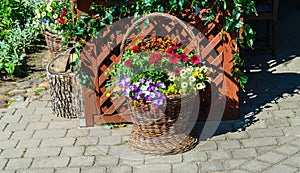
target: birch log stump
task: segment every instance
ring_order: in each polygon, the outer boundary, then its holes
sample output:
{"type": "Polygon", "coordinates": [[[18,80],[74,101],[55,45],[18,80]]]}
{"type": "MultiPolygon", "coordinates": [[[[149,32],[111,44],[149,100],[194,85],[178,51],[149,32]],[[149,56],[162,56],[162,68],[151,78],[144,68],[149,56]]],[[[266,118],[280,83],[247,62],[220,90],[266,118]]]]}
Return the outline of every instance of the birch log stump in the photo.
{"type": "Polygon", "coordinates": [[[60,72],[62,71],[57,72],[57,67],[64,67],[64,62],[66,67],[67,65],[66,57],[70,57],[69,51],[66,51],[58,56],[48,64],[46,70],[47,74],[47,78],[49,83],[50,92],[52,100],[52,109],[54,113],[57,117],[70,118],[77,118],[80,112],[80,100],[81,88],[78,77],[78,71],[76,72],[69,71],[65,72],[60,72]]]}

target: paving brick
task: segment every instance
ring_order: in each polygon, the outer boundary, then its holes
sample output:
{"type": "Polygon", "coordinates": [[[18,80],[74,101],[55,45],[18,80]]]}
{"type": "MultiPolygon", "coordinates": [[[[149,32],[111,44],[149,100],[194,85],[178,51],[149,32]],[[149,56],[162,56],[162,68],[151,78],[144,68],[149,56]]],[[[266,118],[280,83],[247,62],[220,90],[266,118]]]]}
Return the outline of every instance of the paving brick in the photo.
{"type": "Polygon", "coordinates": [[[102,145],[116,145],[121,143],[121,136],[103,136],[99,138],[99,143],[97,144],[102,145]]]}
{"type": "Polygon", "coordinates": [[[224,163],[224,168],[227,170],[231,170],[236,168],[245,163],[247,160],[241,159],[237,160],[226,160],[224,163]]]}
{"type": "Polygon", "coordinates": [[[15,173],[17,171],[15,170],[0,170],[0,173],[15,173]]]}
{"type": "Polygon", "coordinates": [[[263,155],[258,157],[257,159],[261,160],[262,161],[274,164],[286,158],[286,156],[285,155],[272,152],[269,152],[263,155]]]}
{"type": "Polygon", "coordinates": [[[292,110],[276,110],[272,112],[272,113],[275,119],[276,118],[281,118],[294,117],[295,115],[292,110]]]}
{"type": "Polygon", "coordinates": [[[236,149],[232,151],[233,158],[237,158],[238,159],[243,158],[247,158],[256,157],[257,155],[257,154],[254,148],[250,148],[246,149],[236,149]]]}
{"type": "Polygon", "coordinates": [[[143,164],[145,163],[145,156],[141,154],[137,153],[133,153],[131,150],[120,154],[120,165],[129,165],[131,166],[143,164]]]}
{"type": "Polygon", "coordinates": [[[18,144],[17,148],[37,148],[39,145],[41,141],[40,139],[22,139],[24,140],[20,140],[20,142],[18,144]]]}
{"type": "Polygon", "coordinates": [[[258,147],[257,150],[258,155],[263,155],[269,152],[278,146],[261,146],[263,147],[258,147]]]}
{"type": "Polygon", "coordinates": [[[178,163],[182,162],[183,159],[181,154],[176,154],[178,155],[162,156],[150,156],[146,155],[145,158],[145,164],[160,164],[158,163],[165,164],[165,163],[168,164],[178,163]]]}
{"type": "Polygon", "coordinates": [[[205,151],[192,150],[183,154],[183,162],[189,163],[192,162],[198,162],[207,161],[208,157],[207,159],[207,155],[205,151]]]}
{"type": "Polygon", "coordinates": [[[106,171],[106,167],[85,167],[81,168],[81,173],[108,173],[106,171]]]}
{"type": "Polygon", "coordinates": [[[119,164],[119,156],[96,156],[95,162],[95,166],[115,166],[119,164]]]}
{"type": "Polygon", "coordinates": [[[48,102],[49,101],[33,101],[29,103],[28,108],[42,108],[47,106],[48,102]]]}
{"type": "Polygon", "coordinates": [[[132,167],[130,166],[122,166],[118,167],[108,167],[107,169],[107,173],[131,173],[132,171],[132,167]]]}
{"type": "Polygon", "coordinates": [[[246,170],[250,172],[261,172],[269,166],[271,165],[269,164],[264,162],[253,160],[251,160],[241,166],[239,167],[243,170],[246,170]]]}
{"type": "Polygon", "coordinates": [[[298,138],[290,142],[290,144],[295,145],[300,147],[300,138],[298,138]]]}
{"type": "Polygon", "coordinates": [[[60,121],[61,121],[65,120],[59,117],[57,117],[51,112],[52,113],[48,112],[50,113],[45,113],[41,115],[40,114],[41,118],[40,121],[43,122],[60,121]]]}
{"type": "Polygon", "coordinates": [[[19,170],[17,170],[17,173],[54,173],[55,169],[54,171],[54,168],[46,168],[40,169],[32,168],[34,169],[19,170]]]}
{"type": "Polygon", "coordinates": [[[11,148],[12,149],[7,149],[3,150],[3,151],[0,156],[0,158],[18,158],[22,157],[25,151],[25,149],[21,149],[11,148]]]}
{"type": "Polygon", "coordinates": [[[82,145],[86,146],[91,145],[97,145],[97,144],[99,140],[99,138],[97,137],[78,137],[75,143],[75,145],[82,145]]]}
{"type": "Polygon", "coordinates": [[[9,123],[0,123],[0,131],[4,131],[4,130],[8,124],[9,123]]]}
{"type": "Polygon", "coordinates": [[[39,114],[40,115],[50,113],[52,112],[52,109],[49,107],[37,107],[34,113],[35,114],[39,114]]]}
{"type": "Polygon", "coordinates": [[[220,171],[224,169],[223,164],[220,162],[201,162],[199,163],[200,171],[201,172],[213,172],[220,171]]]}
{"type": "Polygon", "coordinates": [[[18,123],[22,117],[21,115],[13,115],[11,116],[3,116],[0,121],[0,123],[18,123]]]}
{"type": "Polygon", "coordinates": [[[0,159],[0,170],[4,168],[6,165],[8,161],[8,159],[0,159]]]}
{"type": "Polygon", "coordinates": [[[287,119],[268,119],[270,120],[265,120],[268,127],[274,128],[275,127],[285,127],[290,126],[290,125],[287,119]]]}
{"type": "Polygon", "coordinates": [[[31,158],[43,157],[58,156],[61,150],[61,148],[57,147],[53,148],[39,148],[27,149],[25,153],[24,157],[33,157],[31,158]]]}
{"type": "Polygon", "coordinates": [[[98,136],[96,137],[103,136],[110,136],[112,132],[110,131],[112,130],[107,130],[102,127],[100,127],[94,128],[96,127],[88,129],[90,130],[89,132],[89,136],[93,137],[98,136]]]}
{"type": "Polygon", "coordinates": [[[26,123],[9,123],[5,129],[5,131],[24,131],[26,129],[27,125],[26,123]]]}
{"type": "Polygon", "coordinates": [[[65,130],[40,130],[36,131],[33,137],[33,138],[40,139],[56,138],[60,138],[65,136],[67,131],[65,130]]]}
{"type": "Polygon", "coordinates": [[[92,155],[96,156],[101,155],[99,156],[103,155],[107,155],[109,151],[109,146],[91,145],[93,146],[86,146],[85,150],[84,155],[92,155]]]}
{"type": "Polygon", "coordinates": [[[47,158],[34,158],[34,160],[32,164],[32,168],[51,168],[66,167],[68,165],[70,158],[68,157],[51,157],[47,158]]]}
{"type": "Polygon", "coordinates": [[[13,115],[15,113],[16,109],[14,108],[3,108],[5,109],[0,109],[0,115],[9,116],[13,115]]]}
{"type": "Polygon", "coordinates": [[[130,135],[132,130],[132,126],[130,125],[128,125],[128,126],[124,128],[112,129],[111,131],[111,135],[114,136],[128,136],[130,135]]]}
{"type": "Polygon", "coordinates": [[[25,116],[29,116],[33,115],[34,111],[35,113],[35,108],[25,108],[23,109],[17,109],[15,113],[13,114],[16,116],[22,116],[20,115],[25,116]]]}
{"type": "Polygon", "coordinates": [[[56,121],[50,122],[48,129],[70,129],[78,127],[78,123],[77,120],[72,120],[68,121],[56,121]]]}
{"type": "Polygon", "coordinates": [[[52,138],[48,139],[43,139],[41,143],[40,147],[60,147],[69,146],[73,146],[73,145],[75,142],[75,138],[52,138]]]}
{"type": "Polygon", "coordinates": [[[296,136],[300,137],[300,126],[294,126],[292,127],[287,127],[283,128],[283,131],[285,135],[290,136],[296,136]]]}
{"type": "Polygon", "coordinates": [[[227,159],[227,160],[231,158],[232,158],[232,156],[230,152],[226,151],[208,151],[208,160],[220,160],[227,159]]]}
{"type": "Polygon", "coordinates": [[[27,130],[39,130],[46,129],[47,128],[49,123],[47,122],[35,122],[33,123],[29,123],[27,127],[27,130]]]}
{"type": "Polygon", "coordinates": [[[88,136],[89,130],[90,129],[81,129],[75,128],[77,129],[69,129],[67,133],[66,137],[83,137],[88,136]]]}
{"type": "Polygon", "coordinates": [[[94,165],[95,157],[93,156],[77,156],[75,157],[71,157],[71,160],[69,166],[72,167],[85,167],[94,165]]]}
{"type": "Polygon", "coordinates": [[[284,137],[280,137],[276,138],[278,144],[280,145],[285,144],[292,141],[297,137],[293,136],[282,136],[284,137]]]}
{"type": "Polygon", "coordinates": [[[28,139],[32,138],[34,131],[17,131],[13,133],[11,139],[15,140],[19,140],[28,139]]]}
{"type": "Polygon", "coordinates": [[[282,154],[288,155],[292,155],[300,151],[300,148],[295,146],[289,145],[285,145],[280,147],[279,147],[274,150],[275,151],[282,154]]]}
{"type": "Polygon", "coordinates": [[[219,136],[214,136],[210,138],[210,141],[216,141],[225,140],[226,138],[226,136],[224,135],[217,135],[219,136]]]}
{"type": "Polygon", "coordinates": [[[82,156],[84,152],[84,146],[70,146],[66,147],[63,147],[61,152],[60,155],[61,156],[82,156]]]}
{"type": "Polygon", "coordinates": [[[197,164],[195,163],[182,163],[178,164],[173,164],[172,169],[173,171],[171,172],[176,173],[197,173],[199,172],[198,168],[199,169],[197,164]]]}
{"type": "Polygon", "coordinates": [[[1,141],[0,139],[0,143],[1,149],[5,149],[14,148],[17,146],[18,140],[5,140],[1,141]]]}
{"type": "Polygon", "coordinates": [[[285,165],[281,165],[281,164],[279,165],[275,165],[265,171],[267,173],[284,173],[282,172],[287,173],[293,173],[297,171],[299,169],[285,165]]]}
{"type": "Polygon", "coordinates": [[[291,126],[300,126],[300,117],[295,117],[293,118],[290,119],[291,126]]]}
{"type": "Polygon", "coordinates": [[[273,113],[272,115],[271,111],[269,111],[263,110],[263,111],[258,113],[256,116],[257,118],[258,116],[259,120],[273,119],[273,113]]]}
{"type": "Polygon", "coordinates": [[[195,148],[197,150],[202,151],[213,150],[217,149],[217,146],[215,141],[202,141],[204,142],[200,142],[195,148]]]}
{"type": "Polygon", "coordinates": [[[247,127],[247,130],[252,129],[265,129],[267,126],[266,122],[264,121],[266,120],[260,120],[256,122],[253,122],[255,123],[250,125],[252,126],[247,127]]]}
{"type": "Polygon", "coordinates": [[[273,137],[283,136],[284,135],[281,129],[279,128],[270,128],[268,129],[255,129],[249,130],[250,136],[254,138],[258,138],[273,137]]]}
{"type": "Polygon", "coordinates": [[[277,143],[276,139],[272,138],[257,138],[253,139],[245,139],[241,141],[243,146],[247,148],[252,147],[268,146],[271,145],[277,145],[277,143]]]}
{"type": "Polygon", "coordinates": [[[12,104],[8,107],[11,108],[15,108],[19,109],[22,108],[26,108],[28,106],[29,102],[15,102],[11,103],[12,104]]]}
{"type": "Polygon", "coordinates": [[[248,133],[245,131],[240,131],[242,132],[227,133],[227,137],[229,140],[232,139],[248,139],[249,137],[248,133]]]}
{"type": "Polygon", "coordinates": [[[282,110],[287,109],[295,109],[300,108],[297,102],[286,102],[282,104],[279,104],[280,109],[284,109],[282,110]]]}
{"type": "Polygon", "coordinates": [[[133,168],[133,172],[136,173],[155,173],[153,172],[162,173],[171,173],[172,169],[170,164],[156,164],[155,166],[151,165],[142,165],[134,166],[133,168]]]}
{"type": "Polygon", "coordinates": [[[228,140],[224,141],[219,141],[217,142],[218,148],[219,149],[236,149],[241,148],[241,145],[239,141],[237,140],[228,140]]]}
{"type": "Polygon", "coordinates": [[[80,173],[80,168],[59,168],[55,170],[55,173],[80,173]]]}
{"type": "Polygon", "coordinates": [[[35,123],[39,122],[41,118],[41,115],[34,115],[30,114],[32,115],[24,115],[20,121],[20,123],[31,123],[29,122],[35,123]]]}
{"type": "Polygon", "coordinates": [[[0,141],[7,140],[11,137],[12,133],[13,132],[7,131],[0,131],[0,141]]]}
{"type": "Polygon", "coordinates": [[[299,154],[295,156],[292,156],[283,161],[282,163],[295,167],[300,167],[300,155],[299,154]]]}
{"type": "Polygon", "coordinates": [[[30,158],[13,158],[9,159],[9,160],[7,164],[6,169],[15,169],[13,170],[21,169],[25,169],[29,168],[32,162],[32,159],[30,158]]]}

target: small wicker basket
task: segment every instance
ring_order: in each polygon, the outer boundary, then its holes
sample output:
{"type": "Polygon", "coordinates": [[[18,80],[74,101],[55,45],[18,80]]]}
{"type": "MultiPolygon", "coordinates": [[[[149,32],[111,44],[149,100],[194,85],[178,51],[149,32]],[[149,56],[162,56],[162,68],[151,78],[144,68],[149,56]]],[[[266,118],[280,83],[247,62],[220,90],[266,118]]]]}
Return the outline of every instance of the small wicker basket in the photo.
{"type": "MultiPolygon", "coordinates": [[[[146,102],[145,100],[141,100],[139,104],[135,104],[131,99],[127,100],[133,123],[133,127],[129,141],[129,145],[133,151],[134,150],[144,154],[163,155],[182,153],[195,147],[198,143],[198,139],[190,135],[190,132],[187,127],[189,124],[190,118],[193,112],[194,102],[199,96],[186,94],[187,95],[172,95],[167,97],[166,103],[165,107],[154,108],[153,102],[146,102]]],[[[155,17],[165,17],[177,22],[183,27],[196,44],[196,49],[197,53],[200,53],[199,45],[193,32],[189,29],[187,25],[177,18],[171,15],[164,13],[151,13],[137,20],[127,31],[121,44],[121,56],[123,54],[127,38],[128,38],[132,30],[145,20],[155,17]]]]}
{"type": "Polygon", "coordinates": [[[57,56],[61,51],[62,53],[63,48],[62,44],[62,40],[58,35],[50,33],[49,31],[44,31],[43,34],[45,37],[46,43],[48,48],[51,53],[51,57],[53,58],[57,56]]]}

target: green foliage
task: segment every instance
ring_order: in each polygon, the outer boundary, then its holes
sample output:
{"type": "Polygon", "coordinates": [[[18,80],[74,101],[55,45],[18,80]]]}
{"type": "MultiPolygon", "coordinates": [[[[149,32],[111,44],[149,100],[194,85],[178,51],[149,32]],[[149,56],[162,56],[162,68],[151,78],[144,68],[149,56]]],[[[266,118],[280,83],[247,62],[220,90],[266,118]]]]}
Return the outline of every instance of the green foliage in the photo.
{"type": "Polygon", "coordinates": [[[21,25],[25,24],[28,18],[28,17],[32,17],[33,14],[29,6],[25,4],[23,0],[0,0],[0,40],[4,39],[7,34],[9,34],[10,30],[14,27],[14,24],[17,20],[21,25]]]}
{"type": "Polygon", "coordinates": [[[1,71],[5,70],[9,75],[13,74],[16,70],[19,71],[21,66],[25,64],[26,63],[25,59],[27,51],[32,48],[33,44],[33,41],[37,40],[39,33],[36,29],[34,25],[29,23],[25,24],[24,28],[23,29],[19,23],[15,23],[15,28],[14,28],[10,30],[10,34],[6,35],[5,39],[1,41],[0,42],[0,71],[1,71]]]}
{"type": "Polygon", "coordinates": [[[85,40],[96,36],[101,29],[107,25],[110,25],[115,20],[121,19],[130,15],[136,17],[154,12],[163,12],[167,11],[170,13],[181,11],[186,7],[190,6],[191,10],[197,7],[201,9],[208,9],[203,15],[206,20],[206,24],[212,22],[216,17],[218,13],[223,13],[225,19],[225,23],[222,30],[231,33],[243,36],[235,39],[238,44],[237,49],[233,52],[232,67],[233,78],[238,81],[243,90],[248,78],[244,75],[243,68],[244,62],[242,58],[239,54],[239,48],[252,48],[254,40],[255,33],[250,25],[244,24],[242,19],[247,15],[251,13],[256,13],[255,4],[254,0],[215,0],[209,1],[205,0],[171,0],[167,1],[155,0],[139,0],[127,2],[126,0],[122,0],[117,2],[114,6],[108,7],[100,5],[92,5],[91,8],[95,13],[96,15],[90,17],[86,15],[81,16],[81,20],[78,20],[75,26],[76,34],[83,39],[75,47],[81,47],[85,42],[85,40]],[[243,34],[239,34],[242,30],[243,34]]]}

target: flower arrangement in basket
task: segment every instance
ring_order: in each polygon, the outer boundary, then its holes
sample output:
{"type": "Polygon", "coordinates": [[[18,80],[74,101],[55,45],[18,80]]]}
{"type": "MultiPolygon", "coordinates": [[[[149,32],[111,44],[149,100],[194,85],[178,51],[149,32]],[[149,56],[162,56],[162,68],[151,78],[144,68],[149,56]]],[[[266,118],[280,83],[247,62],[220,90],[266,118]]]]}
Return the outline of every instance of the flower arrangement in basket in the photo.
{"type": "Polygon", "coordinates": [[[36,26],[41,28],[45,37],[49,50],[55,54],[55,55],[62,50],[62,46],[68,43],[72,39],[73,31],[73,20],[74,22],[73,15],[72,4],[70,0],[50,0],[49,2],[45,1],[46,2],[39,7],[41,8],[36,9],[35,12],[36,16],[34,17],[33,21],[36,25],[36,26]]]}
{"type": "Polygon", "coordinates": [[[153,13],[142,18],[136,21],[126,34],[121,45],[122,56],[120,62],[114,65],[110,70],[111,79],[106,85],[109,92],[106,96],[117,96],[124,95],[127,99],[129,108],[132,114],[133,128],[130,138],[129,143],[132,149],[143,153],[154,154],[173,154],[187,151],[197,143],[197,139],[193,137],[189,136],[190,131],[186,132],[185,129],[189,122],[189,118],[193,112],[195,99],[197,99],[196,95],[199,91],[204,90],[210,81],[209,72],[208,68],[202,63],[196,39],[193,33],[189,30],[187,26],[176,18],[170,15],[162,13],[153,13]],[[156,15],[166,17],[176,20],[184,27],[196,43],[197,49],[190,50],[185,41],[167,37],[149,36],[137,41],[123,52],[126,38],[134,27],[142,20],[156,15]]]}

